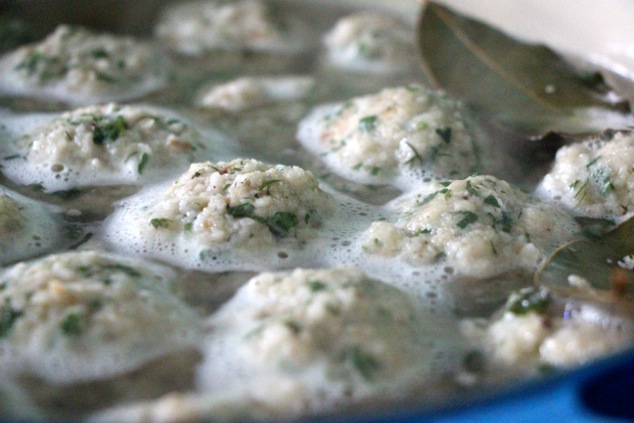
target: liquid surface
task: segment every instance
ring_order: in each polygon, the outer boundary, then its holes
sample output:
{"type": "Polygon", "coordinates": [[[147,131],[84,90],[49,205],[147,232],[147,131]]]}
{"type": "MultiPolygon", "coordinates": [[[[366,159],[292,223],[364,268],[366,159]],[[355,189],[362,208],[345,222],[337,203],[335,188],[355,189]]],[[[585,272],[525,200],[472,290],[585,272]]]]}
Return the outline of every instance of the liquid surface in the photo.
{"type": "MultiPolygon", "coordinates": [[[[169,27],[183,11],[160,12],[172,2],[131,1],[104,12],[97,29],[135,36],[156,44],[172,70],[164,85],[150,93],[127,91],[120,106],[109,106],[106,126],[93,108],[81,124],[87,146],[130,144],[132,153],[117,152],[108,167],[89,155],[70,164],[46,161],[29,169],[29,135],[77,112],[75,105],[90,106],[84,98],[49,97],[59,89],[5,91],[1,98],[2,194],[26,201],[27,229],[20,239],[45,238],[48,243],[18,243],[19,256],[2,256],[0,360],[12,369],[0,385],[0,412],[10,416],[99,421],[196,421],[214,416],[221,420],[300,418],[311,414],[355,414],[406,407],[433,407],[476,395],[484,389],[515,384],[537,375],[544,362],[565,369],[594,357],[624,348],[633,339],[631,322],[619,326],[611,316],[587,306],[517,290],[532,286],[532,273],[555,248],[580,234],[580,228],[570,215],[529,195],[544,171],[517,175],[517,165],[477,127],[463,106],[439,93],[429,94],[405,40],[415,29],[396,15],[384,21],[364,14],[372,8],[334,6],[311,2],[273,1],[272,21],[258,27],[263,33],[260,43],[244,35],[240,26],[207,34],[185,49],[190,26],[170,37],[169,27]],[[187,151],[172,161],[151,150],[152,125],[143,126],[147,134],[135,138],[126,104],[152,115],[151,121],[176,119],[188,128],[161,126],[166,143],[187,151]],[[400,138],[369,148],[363,143],[377,135],[400,138]],[[28,273],[43,273],[41,285],[30,287],[23,281],[28,273]],[[75,166],[71,177],[49,175],[58,167],[75,166]],[[569,310],[579,323],[548,319],[569,310]],[[594,350],[581,342],[586,333],[600,340],[594,350]],[[354,27],[357,21],[376,25],[377,34],[354,27]],[[397,92],[422,96],[403,106],[397,92]],[[517,312],[515,292],[525,295],[517,312]],[[398,128],[390,127],[397,108],[398,128]],[[363,11],[359,18],[338,20],[363,11]],[[269,26],[282,24],[279,34],[269,26]],[[451,140],[462,143],[454,152],[451,140]],[[348,41],[358,35],[359,46],[348,41]],[[87,297],[83,285],[93,286],[87,297]],[[430,160],[440,157],[437,169],[430,160]]],[[[54,30],[54,24],[33,10],[10,6],[37,25],[42,37],[54,30]]],[[[91,25],[90,12],[74,2],[63,23],[91,25]]],[[[260,8],[234,10],[218,1],[212,13],[244,13],[254,20],[263,19],[260,8]]],[[[184,9],[193,29],[202,25],[193,9],[184,9]]],[[[55,144],[74,140],[63,126],[55,144]]],[[[90,92],[95,105],[113,100],[90,92]]]]}

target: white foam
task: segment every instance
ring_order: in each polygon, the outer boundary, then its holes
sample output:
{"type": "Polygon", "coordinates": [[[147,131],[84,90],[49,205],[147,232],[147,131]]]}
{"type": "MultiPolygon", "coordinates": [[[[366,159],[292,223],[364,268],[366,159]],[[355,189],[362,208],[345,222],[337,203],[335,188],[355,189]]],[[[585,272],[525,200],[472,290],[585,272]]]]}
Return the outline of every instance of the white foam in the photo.
{"type": "Polygon", "coordinates": [[[396,258],[384,258],[363,252],[361,237],[373,221],[385,219],[395,213],[387,207],[372,206],[335,192],[324,186],[324,190],[331,193],[335,198],[338,206],[334,214],[324,219],[316,237],[301,245],[294,240],[279,240],[276,244],[251,250],[235,247],[230,242],[211,247],[196,244],[182,234],[175,237],[150,236],[146,228],[150,219],[149,215],[145,212],[170,184],[166,183],[143,190],[138,194],[118,203],[116,211],[105,222],[103,228],[105,241],[112,247],[124,253],[157,259],[183,267],[211,272],[238,271],[270,271],[300,267],[331,267],[349,265],[368,270],[369,274],[402,289],[415,296],[420,303],[439,309],[450,310],[449,298],[440,287],[444,283],[442,266],[414,266],[396,258]]]}
{"type": "MultiPolygon", "coordinates": [[[[2,158],[2,171],[10,180],[23,185],[38,185],[48,192],[65,191],[88,186],[129,185],[141,185],[164,180],[175,177],[184,171],[192,161],[215,160],[235,156],[237,147],[235,141],[213,128],[194,126],[200,135],[197,140],[202,147],[194,153],[195,157],[180,156],[175,159],[150,159],[143,173],[139,174],[139,159],[125,161],[122,167],[114,166],[109,167],[90,164],[83,168],[76,169],[67,164],[63,164],[63,171],[54,170],[56,163],[30,163],[27,158],[28,148],[20,145],[21,140],[39,127],[45,125],[61,116],[57,113],[36,114],[14,114],[7,111],[0,111],[0,121],[3,125],[0,137],[4,139],[0,147],[0,154],[2,158]]],[[[161,116],[178,119],[193,127],[193,124],[187,118],[171,110],[154,106],[136,105],[142,109],[161,116]]]]}
{"type": "MultiPolygon", "coordinates": [[[[96,290],[93,279],[68,280],[70,296],[64,299],[71,304],[56,300],[50,285],[41,286],[44,268],[34,269],[40,262],[21,264],[7,269],[2,275],[7,284],[4,294],[16,305],[23,301],[24,289],[19,285],[32,283],[33,287],[32,299],[22,306],[23,313],[13,329],[14,333],[0,341],[0,364],[6,374],[28,373],[37,375],[53,383],[67,383],[106,378],[127,372],[155,358],[178,349],[195,344],[200,337],[200,318],[188,307],[169,292],[169,284],[176,278],[176,272],[163,266],[121,258],[111,254],[100,254],[118,264],[131,267],[138,271],[140,276],[132,281],[116,282],[100,291],[96,290]],[[63,334],[59,327],[61,315],[83,308],[89,301],[91,294],[102,300],[102,308],[90,315],[86,328],[76,337],[63,334]],[[19,279],[31,276],[32,280],[19,279]],[[170,312],[160,314],[162,309],[170,312]]],[[[50,264],[50,274],[64,274],[70,270],[61,261],[50,264]]],[[[81,263],[83,259],[75,255],[75,260],[81,263]]]]}
{"type": "MultiPolygon", "coordinates": [[[[424,307],[416,308],[418,312],[416,330],[421,349],[414,362],[409,363],[410,374],[394,375],[391,381],[380,381],[369,385],[354,383],[350,380],[340,379],[329,374],[328,365],[336,366],[341,364],[322,362],[323,357],[315,359],[300,369],[291,370],[277,367],[280,363],[269,363],[255,367],[244,359],[240,352],[245,346],[245,340],[261,329],[259,318],[253,319],[254,310],[260,310],[262,299],[243,288],[216,315],[211,317],[212,334],[204,344],[204,360],[197,372],[197,386],[200,391],[219,395],[228,390],[242,387],[246,398],[262,396],[263,401],[270,403],[273,408],[294,408],[288,404],[299,403],[310,412],[323,411],[344,403],[378,395],[383,399],[392,395],[398,395],[399,390],[414,385],[419,386],[430,380],[440,377],[455,368],[463,355],[465,346],[450,320],[444,316],[431,314],[424,307]],[[293,383],[293,392],[280,395],[276,391],[286,383],[293,383]]],[[[353,325],[363,323],[356,321],[353,325]]],[[[371,269],[367,274],[373,274],[371,269]]],[[[414,297],[409,300],[415,302],[414,297]]]]}

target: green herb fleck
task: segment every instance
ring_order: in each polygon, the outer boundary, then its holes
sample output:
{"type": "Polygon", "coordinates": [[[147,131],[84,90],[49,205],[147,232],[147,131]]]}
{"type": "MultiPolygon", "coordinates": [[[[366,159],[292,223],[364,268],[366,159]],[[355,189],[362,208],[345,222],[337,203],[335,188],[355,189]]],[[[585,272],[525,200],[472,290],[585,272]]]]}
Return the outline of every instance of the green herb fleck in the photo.
{"type": "Polygon", "coordinates": [[[510,233],[512,228],[513,222],[512,214],[509,212],[502,212],[501,215],[501,221],[502,231],[506,233],[510,233]]]}
{"type": "Polygon", "coordinates": [[[146,152],[142,153],[141,154],[138,161],[137,169],[139,174],[142,174],[149,160],[149,156],[146,152]]]}
{"type": "Polygon", "coordinates": [[[134,277],[139,277],[143,275],[137,270],[131,267],[118,263],[113,263],[111,264],[107,264],[103,265],[103,268],[107,270],[112,270],[121,272],[129,276],[134,277]]]}
{"type": "Polygon", "coordinates": [[[206,248],[208,249],[202,249],[199,253],[199,258],[201,261],[205,261],[209,259],[214,260],[218,259],[216,258],[218,257],[214,256],[214,251],[211,249],[206,248]]]}
{"type": "Polygon", "coordinates": [[[79,312],[72,312],[67,314],[63,321],[61,322],[60,326],[62,331],[65,335],[75,337],[81,335],[84,329],[85,323],[85,319],[83,315],[79,312]]]}
{"type": "Polygon", "coordinates": [[[108,52],[103,48],[97,48],[90,51],[90,56],[94,58],[107,58],[110,56],[108,52]]]}
{"type": "Polygon", "coordinates": [[[292,320],[289,319],[284,322],[284,324],[294,335],[298,335],[301,331],[301,327],[296,321],[292,320]]]}
{"type": "Polygon", "coordinates": [[[165,229],[170,227],[172,221],[171,219],[163,218],[154,218],[150,220],[150,224],[156,229],[165,229]]]}
{"type": "Polygon", "coordinates": [[[16,320],[22,316],[24,312],[14,309],[12,306],[10,298],[5,298],[4,305],[0,314],[0,338],[6,338],[10,333],[16,320]]]}
{"type": "MultiPolygon", "coordinates": [[[[581,187],[579,187],[575,194],[573,198],[577,199],[577,203],[576,206],[579,206],[585,198],[586,197],[589,184],[589,180],[586,180],[581,187]]],[[[578,184],[576,183],[579,181],[575,181],[575,189],[578,184]]]]}
{"type": "Polygon", "coordinates": [[[418,236],[422,235],[429,234],[432,232],[431,228],[428,227],[426,228],[417,229],[414,234],[414,236],[418,236]]]}
{"type": "Polygon", "coordinates": [[[275,179],[273,180],[267,181],[261,184],[259,188],[258,187],[258,191],[266,190],[268,194],[270,191],[271,186],[277,183],[278,183],[282,181],[279,179],[275,179]]]}
{"type": "Polygon", "coordinates": [[[372,116],[367,116],[360,119],[359,122],[359,129],[365,131],[370,132],[375,130],[376,128],[377,119],[379,119],[374,115],[370,115],[372,116]]]}
{"type": "Polygon", "coordinates": [[[297,215],[291,212],[283,212],[276,212],[273,217],[266,220],[266,223],[270,231],[275,235],[283,237],[287,236],[290,229],[298,225],[298,220],[297,215]]]}
{"type": "Polygon", "coordinates": [[[489,195],[484,199],[484,203],[488,205],[492,206],[496,208],[500,208],[501,207],[498,200],[493,195],[489,195]]]}
{"type": "Polygon", "coordinates": [[[478,197],[480,196],[479,192],[477,188],[471,184],[471,181],[467,180],[466,185],[467,192],[471,195],[478,197]]]}
{"type": "Polygon", "coordinates": [[[113,121],[102,124],[102,118],[95,116],[92,123],[93,133],[93,142],[98,145],[102,144],[106,141],[116,141],[119,137],[123,135],[128,128],[128,124],[122,116],[118,116],[113,121]]]}
{"type": "Polygon", "coordinates": [[[484,370],[485,364],[485,360],[484,356],[481,352],[476,350],[472,350],[465,355],[463,361],[463,366],[465,370],[471,373],[478,373],[484,370]]]}
{"type": "Polygon", "coordinates": [[[308,286],[311,291],[313,292],[317,292],[325,290],[327,286],[324,282],[317,280],[312,280],[308,282],[308,286]]]}
{"type": "Polygon", "coordinates": [[[381,366],[380,362],[371,354],[364,351],[358,346],[354,346],[345,352],[345,361],[349,363],[364,379],[368,381],[372,379],[381,366]]]}
{"type": "Polygon", "coordinates": [[[33,76],[36,72],[39,64],[51,60],[51,58],[37,51],[32,51],[20,62],[14,67],[14,70],[19,71],[25,71],[28,76],[33,76]]]}
{"type": "Polygon", "coordinates": [[[227,205],[227,213],[234,218],[251,218],[258,222],[267,226],[273,235],[281,237],[286,237],[290,229],[296,226],[299,222],[297,215],[291,212],[281,211],[275,213],[272,217],[264,218],[254,215],[255,207],[249,203],[244,203],[234,207],[227,205]]]}
{"type": "Polygon", "coordinates": [[[228,214],[233,217],[236,218],[252,217],[256,207],[249,203],[244,203],[233,207],[227,204],[226,209],[228,214]]]}
{"type": "Polygon", "coordinates": [[[185,232],[191,232],[191,231],[193,227],[193,223],[189,222],[190,223],[185,223],[183,228],[185,232]]]}
{"type": "Polygon", "coordinates": [[[444,128],[438,128],[435,130],[436,134],[440,136],[445,142],[446,143],[450,143],[452,138],[452,131],[451,127],[446,127],[444,128]]]}
{"type": "Polygon", "coordinates": [[[586,166],[588,169],[592,167],[593,165],[597,163],[597,162],[601,157],[600,155],[589,162],[586,166]]]}
{"type": "Polygon", "coordinates": [[[544,313],[551,302],[551,298],[548,291],[535,287],[529,287],[513,293],[509,298],[505,306],[505,309],[510,312],[517,315],[525,315],[530,312],[534,312],[540,314],[544,313]]]}
{"type": "Polygon", "coordinates": [[[470,224],[475,223],[478,219],[478,215],[472,212],[468,211],[455,212],[463,217],[462,218],[457,224],[459,228],[463,229],[470,225],[470,224]]]}
{"type": "Polygon", "coordinates": [[[615,188],[611,181],[609,177],[606,177],[606,179],[604,179],[603,184],[601,187],[601,194],[605,195],[606,194],[610,191],[613,191],[615,188]]]}
{"type": "Polygon", "coordinates": [[[451,198],[452,192],[449,188],[445,188],[438,191],[432,192],[434,193],[429,194],[425,197],[423,199],[419,204],[424,205],[428,203],[434,199],[438,194],[443,194],[445,198],[446,199],[451,198]]]}

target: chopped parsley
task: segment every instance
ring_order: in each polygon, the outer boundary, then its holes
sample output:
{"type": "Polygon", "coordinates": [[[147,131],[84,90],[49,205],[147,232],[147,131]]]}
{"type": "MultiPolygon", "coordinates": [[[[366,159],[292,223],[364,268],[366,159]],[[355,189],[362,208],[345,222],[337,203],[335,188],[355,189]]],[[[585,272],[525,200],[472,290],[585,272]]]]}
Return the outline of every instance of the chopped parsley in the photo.
{"type": "Polygon", "coordinates": [[[499,223],[500,223],[502,231],[506,233],[510,233],[512,228],[513,222],[512,214],[509,212],[502,212],[501,215],[501,219],[499,223]]]}
{"type": "Polygon", "coordinates": [[[312,280],[308,282],[308,285],[309,289],[313,292],[317,292],[325,290],[328,286],[323,282],[319,280],[312,280]]]}
{"type": "Polygon", "coordinates": [[[444,128],[437,128],[435,131],[436,134],[439,135],[442,140],[446,143],[450,143],[452,138],[452,131],[451,127],[446,127],[444,128]]]}
{"type": "Polygon", "coordinates": [[[525,315],[530,312],[534,312],[540,314],[544,313],[551,302],[551,298],[548,291],[535,287],[529,287],[513,293],[509,298],[505,306],[505,309],[510,312],[517,315],[525,315]]]}
{"type": "Polygon", "coordinates": [[[281,180],[279,179],[274,179],[272,180],[267,181],[263,183],[262,183],[258,189],[260,191],[266,190],[268,195],[270,192],[270,190],[271,186],[277,183],[281,182],[281,180]]]}
{"type": "Polygon", "coordinates": [[[282,237],[286,237],[290,229],[298,225],[298,220],[297,215],[291,212],[283,212],[276,212],[273,217],[266,220],[265,223],[273,234],[282,237]]]}
{"type": "Polygon", "coordinates": [[[110,55],[104,48],[100,47],[101,48],[96,48],[90,51],[90,53],[89,53],[91,57],[99,59],[100,58],[108,58],[111,56],[110,55]]]}
{"type": "Polygon", "coordinates": [[[446,199],[451,197],[451,191],[449,188],[445,188],[427,195],[423,199],[419,204],[424,205],[430,202],[439,194],[443,194],[446,199]]]}
{"type": "Polygon", "coordinates": [[[118,263],[113,263],[109,264],[105,264],[103,265],[103,269],[108,270],[112,270],[121,272],[129,276],[134,277],[140,277],[143,275],[138,270],[128,266],[118,263]]]}
{"type": "Polygon", "coordinates": [[[98,145],[102,145],[106,141],[116,141],[119,137],[123,135],[128,128],[128,124],[122,116],[118,116],[113,120],[109,122],[103,122],[103,118],[100,116],[94,116],[92,124],[93,134],[93,142],[98,145]]]}
{"type": "Polygon", "coordinates": [[[289,319],[284,322],[284,324],[294,335],[298,335],[301,331],[301,326],[296,321],[289,319]]]}
{"type": "Polygon", "coordinates": [[[139,174],[142,174],[149,160],[149,156],[146,152],[142,153],[141,154],[138,161],[137,170],[139,174]]]}
{"type": "Polygon", "coordinates": [[[376,115],[372,115],[361,118],[359,121],[359,129],[365,131],[370,132],[375,130],[376,129],[377,119],[378,119],[376,115]]]}
{"type": "Polygon", "coordinates": [[[84,330],[85,324],[85,318],[82,313],[78,312],[71,312],[63,319],[60,325],[62,332],[66,335],[70,337],[75,337],[81,335],[84,330]]]}
{"type": "Polygon", "coordinates": [[[573,198],[577,200],[577,206],[581,204],[585,198],[586,197],[590,181],[587,179],[578,189],[577,187],[580,181],[576,180],[572,185],[571,183],[571,189],[576,190],[575,194],[573,198]]]}
{"type": "Polygon", "coordinates": [[[249,203],[244,203],[233,207],[229,205],[226,206],[227,213],[232,217],[237,218],[252,217],[256,207],[249,203]]]}
{"type": "Polygon", "coordinates": [[[415,129],[418,131],[422,131],[427,129],[428,127],[428,126],[427,122],[423,121],[421,121],[417,123],[415,129]]]}
{"type": "Polygon", "coordinates": [[[14,70],[25,72],[28,77],[34,76],[42,68],[42,74],[41,76],[43,80],[49,79],[54,77],[58,77],[66,73],[67,69],[65,64],[61,63],[60,58],[55,56],[50,56],[37,51],[31,51],[25,58],[14,67],[14,70]]]}
{"type": "Polygon", "coordinates": [[[163,218],[154,218],[150,220],[150,224],[156,229],[165,229],[169,228],[172,222],[172,220],[171,219],[163,218]]]}
{"type": "Polygon", "coordinates": [[[75,269],[81,276],[85,278],[89,278],[93,277],[99,273],[103,271],[114,271],[123,273],[131,277],[141,277],[142,273],[138,271],[138,270],[120,263],[98,263],[93,266],[80,265],[75,269]]]}
{"type": "Polygon", "coordinates": [[[591,168],[591,167],[597,163],[597,162],[601,157],[600,155],[589,162],[586,166],[587,169],[591,168]]]}
{"type": "Polygon", "coordinates": [[[489,195],[484,199],[484,203],[488,205],[492,206],[496,208],[500,208],[501,206],[499,202],[495,196],[491,195],[489,195]]]}
{"type": "Polygon", "coordinates": [[[480,197],[480,195],[477,187],[476,187],[472,185],[470,180],[467,180],[466,183],[466,188],[468,193],[476,197],[480,197]]]}
{"type": "Polygon", "coordinates": [[[429,234],[432,232],[432,229],[428,227],[424,228],[420,228],[418,229],[414,232],[414,236],[418,236],[422,235],[429,234]]]}
{"type": "Polygon", "coordinates": [[[5,298],[3,307],[0,313],[0,338],[6,338],[10,333],[16,320],[22,316],[23,312],[19,310],[14,309],[11,303],[10,298],[5,298]]]}
{"type": "Polygon", "coordinates": [[[273,216],[266,218],[261,217],[254,214],[256,207],[249,203],[244,203],[233,207],[228,204],[226,208],[229,215],[235,218],[250,218],[262,224],[267,226],[272,234],[283,238],[287,236],[290,229],[298,225],[299,220],[296,214],[291,212],[283,211],[276,212],[273,216]]]}
{"type": "Polygon", "coordinates": [[[345,361],[351,365],[366,381],[372,380],[378,370],[380,370],[381,364],[372,354],[366,352],[360,347],[357,345],[347,350],[345,354],[345,361]]]}
{"type": "Polygon", "coordinates": [[[463,229],[470,225],[470,224],[475,223],[478,219],[478,215],[472,212],[468,211],[455,212],[463,217],[462,218],[457,224],[459,228],[463,229]]]}

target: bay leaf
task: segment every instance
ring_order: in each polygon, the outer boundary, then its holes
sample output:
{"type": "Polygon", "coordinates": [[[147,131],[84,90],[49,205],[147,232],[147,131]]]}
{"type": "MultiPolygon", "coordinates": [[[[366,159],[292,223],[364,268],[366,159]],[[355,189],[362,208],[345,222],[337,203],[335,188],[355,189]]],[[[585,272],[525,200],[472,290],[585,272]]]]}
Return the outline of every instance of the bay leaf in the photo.
{"type": "Polygon", "coordinates": [[[573,297],[596,300],[607,303],[626,305],[630,309],[634,309],[634,272],[626,265],[619,265],[627,255],[634,255],[634,218],[631,218],[606,234],[602,236],[572,241],[562,246],[553,253],[538,271],[535,276],[535,283],[573,297]]]}
{"type": "Polygon", "coordinates": [[[425,2],[418,24],[418,45],[424,73],[432,84],[465,101],[488,115],[535,135],[551,130],[571,131],[578,127],[580,131],[587,131],[583,117],[575,118],[580,109],[599,109],[608,114],[624,115],[630,111],[627,103],[615,98],[596,73],[580,71],[544,45],[525,44],[483,23],[467,18],[433,2],[425,2]]]}

